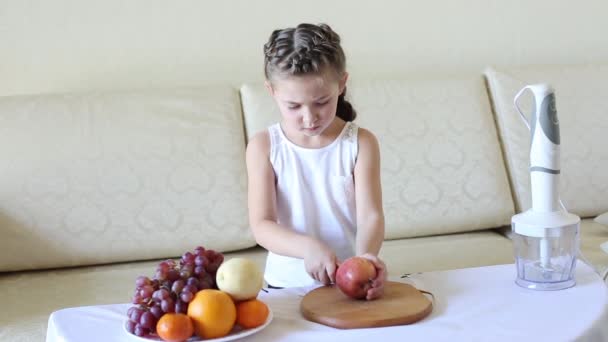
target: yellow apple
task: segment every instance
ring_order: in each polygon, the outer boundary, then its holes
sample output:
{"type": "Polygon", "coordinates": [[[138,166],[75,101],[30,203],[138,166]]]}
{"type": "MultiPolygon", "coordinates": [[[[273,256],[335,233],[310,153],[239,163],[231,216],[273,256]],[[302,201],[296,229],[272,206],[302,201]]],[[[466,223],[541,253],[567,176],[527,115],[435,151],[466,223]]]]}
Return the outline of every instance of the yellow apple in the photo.
{"type": "Polygon", "coordinates": [[[245,258],[232,258],[222,263],[216,274],[216,283],[219,289],[229,294],[236,301],[251,299],[256,298],[263,285],[263,275],[259,267],[252,260],[245,258]]]}

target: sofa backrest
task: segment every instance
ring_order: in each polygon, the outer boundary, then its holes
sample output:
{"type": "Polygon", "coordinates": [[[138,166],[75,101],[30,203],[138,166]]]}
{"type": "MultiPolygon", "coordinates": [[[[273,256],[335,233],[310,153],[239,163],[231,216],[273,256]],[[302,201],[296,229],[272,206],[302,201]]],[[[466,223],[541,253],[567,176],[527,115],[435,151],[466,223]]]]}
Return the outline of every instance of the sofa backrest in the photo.
{"type": "Polygon", "coordinates": [[[256,245],[247,225],[246,176],[244,156],[244,133],[238,93],[234,88],[217,86],[204,88],[56,95],[0,97],[0,255],[0,271],[80,265],[176,256],[199,245],[221,251],[236,250],[256,245]]]}
{"type": "MultiPolygon", "coordinates": [[[[561,199],[568,210],[582,217],[592,217],[608,211],[608,102],[604,99],[608,93],[608,65],[590,65],[586,66],[555,66],[503,69],[489,69],[485,72],[493,102],[500,136],[502,141],[510,178],[518,211],[526,210],[531,207],[529,162],[530,140],[530,133],[513,106],[513,99],[517,92],[526,85],[537,83],[548,83],[554,86],[561,139],[561,199]]],[[[531,95],[526,92],[519,100],[520,105],[529,119],[531,110],[531,95]]]]}
{"type": "MultiPolygon", "coordinates": [[[[360,126],[370,129],[380,141],[383,195],[386,223],[386,238],[391,239],[468,231],[509,225],[514,208],[505,167],[485,86],[481,74],[443,79],[387,81],[350,82],[347,93],[358,113],[356,121],[360,126]]],[[[278,109],[262,84],[246,84],[240,90],[248,138],[281,118],[278,109]]]]}

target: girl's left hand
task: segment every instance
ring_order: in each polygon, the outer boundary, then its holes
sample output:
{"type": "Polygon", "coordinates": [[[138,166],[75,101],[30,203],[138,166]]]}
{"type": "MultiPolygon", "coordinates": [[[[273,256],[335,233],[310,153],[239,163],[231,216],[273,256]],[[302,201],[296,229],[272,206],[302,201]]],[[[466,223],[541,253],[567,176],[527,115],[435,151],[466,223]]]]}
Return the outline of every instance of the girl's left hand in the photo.
{"type": "Polygon", "coordinates": [[[368,253],[359,256],[369,260],[373,263],[376,269],[376,278],[372,282],[372,287],[368,290],[366,298],[368,300],[372,300],[381,297],[383,293],[384,289],[384,285],[387,280],[388,273],[384,262],[376,256],[368,253]]]}

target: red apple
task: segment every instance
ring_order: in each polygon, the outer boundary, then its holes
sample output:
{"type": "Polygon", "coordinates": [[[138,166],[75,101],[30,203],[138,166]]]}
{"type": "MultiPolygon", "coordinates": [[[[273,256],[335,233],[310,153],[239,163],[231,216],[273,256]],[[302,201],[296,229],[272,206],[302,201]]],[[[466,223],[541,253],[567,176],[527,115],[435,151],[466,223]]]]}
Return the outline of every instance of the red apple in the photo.
{"type": "Polygon", "coordinates": [[[371,287],[372,282],[376,275],[376,270],[374,264],[367,259],[355,256],[347,259],[339,265],[336,275],[336,283],[339,289],[346,295],[352,298],[359,299],[365,299],[367,292],[371,287]]]}

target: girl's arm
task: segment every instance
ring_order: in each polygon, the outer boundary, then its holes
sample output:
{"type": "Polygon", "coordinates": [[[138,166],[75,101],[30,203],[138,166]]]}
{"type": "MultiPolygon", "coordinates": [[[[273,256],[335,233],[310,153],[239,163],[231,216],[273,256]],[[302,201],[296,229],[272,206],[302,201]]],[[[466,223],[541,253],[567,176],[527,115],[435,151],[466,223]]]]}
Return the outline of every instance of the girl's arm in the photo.
{"type": "Polygon", "coordinates": [[[378,142],[375,136],[369,131],[359,127],[358,141],[359,147],[357,160],[354,172],[355,182],[356,210],[357,220],[356,253],[358,255],[369,254],[377,256],[380,250],[384,237],[384,216],[382,202],[381,180],[380,173],[380,155],[378,142]]]}
{"type": "Polygon", "coordinates": [[[355,188],[357,221],[356,254],[372,261],[377,270],[377,274],[367,294],[366,299],[371,300],[382,297],[388,274],[386,266],[378,256],[384,237],[384,216],[383,212],[380,173],[380,154],[377,140],[371,132],[359,128],[359,149],[355,171],[355,188]]]}
{"type": "Polygon", "coordinates": [[[268,250],[280,255],[304,259],[306,270],[312,278],[326,284],[334,281],[337,262],[334,252],[326,245],[320,241],[306,235],[300,234],[277,223],[276,195],[275,176],[269,159],[270,147],[270,139],[267,132],[261,132],[251,139],[247,147],[246,159],[248,175],[248,198],[249,220],[252,231],[257,243],[268,250]]]}
{"type": "Polygon", "coordinates": [[[246,158],[248,178],[248,198],[249,220],[252,231],[257,243],[268,250],[281,255],[300,258],[304,258],[304,247],[310,244],[308,236],[300,234],[281,226],[277,222],[275,176],[269,158],[270,140],[267,132],[262,132],[252,138],[247,147],[246,158]]]}

